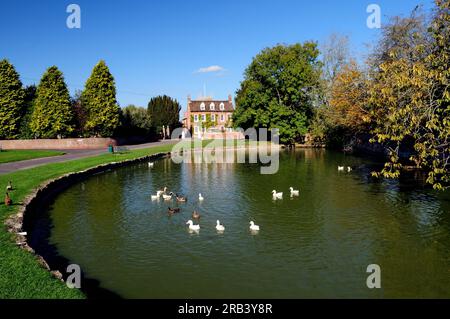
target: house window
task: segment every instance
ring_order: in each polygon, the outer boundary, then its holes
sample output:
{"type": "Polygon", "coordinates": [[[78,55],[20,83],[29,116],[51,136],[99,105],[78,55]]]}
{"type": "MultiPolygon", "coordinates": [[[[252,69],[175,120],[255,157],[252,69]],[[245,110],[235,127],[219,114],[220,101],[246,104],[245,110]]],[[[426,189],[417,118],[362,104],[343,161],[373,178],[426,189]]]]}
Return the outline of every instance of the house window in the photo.
{"type": "Polygon", "coordinates": [[[215,119],[215,114],[212,114],[211,117],[211,119],[214,123],[215,119]]]}
{"type": "Polygon", "coordinates": [[[215,105],[216,104],[212,103],[210,105],[210,110],[214,111],[215,109],[215,105]]]}
{"type": "Polygon", "coordinates": [[[221,111],[225,110],[224,109],[224,103],[220,103],[220,107],[219,105],[221,111]]]}
{"type": "Polygon", "coordinates": [[[197,133],[198,133],[198,126],[195,126],[194,128],[194,132],[197,133]]]}
{"type": "Polygon", "coordinates": [[[194,116],[194,122],[198,122],[198,116],[196,113],[194,116]]]}
{"type": "Polygon", "coordinates": [[[228,114],[228,120],[231,121],[232,119],[232,115],[230,114],[228,114]]]}
{"type": "Polygon", "coordinates": [[[222,113],[220,117],[222,123],[223,121],[224,123],[224,116],[222,113]]]}
{"type": "Polygon", "coordinates": [[[206,115],[204,114],[201,115],[202,121],[203,122],[207,121],[206,120],[206,115]]]}
{"type": "Polygon", "coordinates": [[[200,110],[204,111],[205,109],[205,103],[202,102],[200,105],[200,110]]]}

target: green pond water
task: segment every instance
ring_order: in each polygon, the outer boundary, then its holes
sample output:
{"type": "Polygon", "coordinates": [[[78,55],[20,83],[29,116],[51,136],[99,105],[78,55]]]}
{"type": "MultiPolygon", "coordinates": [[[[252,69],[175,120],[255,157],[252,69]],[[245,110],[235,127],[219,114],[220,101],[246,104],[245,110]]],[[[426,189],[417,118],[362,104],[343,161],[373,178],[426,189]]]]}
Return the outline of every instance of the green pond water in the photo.
{"type": "Polygon", "coordinates": [[[322,150],[301,150],[280,153],[280,171],[274,175],[261,175],[259,164],[175,164],[169,159],[159,160],[151,170],[146,163],[123,168],[94,176],[60,194],[48,209],[53,226],[49,240],[61,254],[80,266],[87,276],[99,280],[102,286],[127,298],[376,298],[424,297],[450,298],[450,193],[439,193],[424,187],[408,174],[398,181],[375,181],[369,175],[377,165],[370,160],[322,150]],[[164,186],[188,196],[188,203],[178,205],[183,211],[171,217],[167,215],[167,206],[178,206],[175,202],[152,202],[149,196],[164,186]],[[381,289],[368,289],[366,267],[377,263],[381,268],[381,289]],[[194,208],[202,214],[200,233],[190,233],[186,225],[194,208]],[[257,234],[249,232],[249,220],[253,220],[262,228],[257,234]],[[273,189],[284,192],[284,200],[273,201],[271,193],[273,189]],[[338,172],[337,165],[350,165],[355,169],[350,173],[338,172]],[[217,233],[215,226],[217,218],[227,228],[223,234],[217,233]],[[289,198],[289,186],[301,191],[299,198],[289,198]],[[204,202],[197,202],[198,192],[204,196],[204,202]]]}

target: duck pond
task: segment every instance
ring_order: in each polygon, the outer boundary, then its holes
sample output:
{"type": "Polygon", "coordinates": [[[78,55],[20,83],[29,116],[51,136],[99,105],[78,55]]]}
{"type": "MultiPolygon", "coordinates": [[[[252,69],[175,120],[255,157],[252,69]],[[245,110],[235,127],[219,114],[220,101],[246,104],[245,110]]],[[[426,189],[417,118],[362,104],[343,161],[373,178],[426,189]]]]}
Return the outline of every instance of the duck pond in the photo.
{"type": "Polygon", "coordinates": [[[426,186],[411,173],[405,174],[398,180],[375,180],[369,174],[381,164],[368,159],[325,150],[299,150],[281,152],[279,171],[273,175],[261,175],[259,164],[176,164],[168,158],[157,161],[151,169],[146,162],[95,175],[65,190],[50,203],[43,214],[51,225],[47,240],[64,257],[80,266],[87,277],[97,279],[100,286],[125,298],[450,298],[450,192],[437,192],[426,186]],[[187,196],[187,202],[152,200],[150,196],[165,186],[171,191],[187,196]],[[380,267],[381,289],[369,289],[366,282],[369,275],[367,267],[374,264],[380,267]],[[193,210],[200,212],[200,232],[190,231],[186,222],[191,219],[193,210]],[[284,193],[283,200],[272,200],[273,189],[284,193]],[[301,191],[299,196],[291,198],[288,191],[290,186],[301,191]],[[259,232],[249,231],[250,220],[261,227],[259,232]],[[167,213],[169,207],[180,207],[180,212],[171,215],[167,213]],[[215,229],[217,219],[226,228],[223,233],[215,229]],[[338,171],[337,166],[352,166],[352,172],[338,171]],[[199,192],[205,198],[198,202],[199,192]]]}

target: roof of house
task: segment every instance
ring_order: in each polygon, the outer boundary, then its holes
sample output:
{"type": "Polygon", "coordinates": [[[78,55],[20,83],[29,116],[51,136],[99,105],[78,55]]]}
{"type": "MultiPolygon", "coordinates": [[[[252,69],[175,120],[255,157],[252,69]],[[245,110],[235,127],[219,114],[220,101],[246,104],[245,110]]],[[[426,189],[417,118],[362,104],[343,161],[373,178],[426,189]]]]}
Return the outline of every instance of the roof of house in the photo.
{"type": "Polygon", "coordinates": [[[191,112],[207,112],[211,111],[218,112],[233,112],[234,108],[233,103],[227,100],[197,100],[193,100],[189,102],[189,107],[191,112]],[[212,111],[210,108],[211,103],[214,103],[215,108],[212,111]],[[202,110],[201,109],[201,104],[204,103],[206,109],[202,110]],[[219,109],[222,102],[224,106],[223,110],[219,109]]]}

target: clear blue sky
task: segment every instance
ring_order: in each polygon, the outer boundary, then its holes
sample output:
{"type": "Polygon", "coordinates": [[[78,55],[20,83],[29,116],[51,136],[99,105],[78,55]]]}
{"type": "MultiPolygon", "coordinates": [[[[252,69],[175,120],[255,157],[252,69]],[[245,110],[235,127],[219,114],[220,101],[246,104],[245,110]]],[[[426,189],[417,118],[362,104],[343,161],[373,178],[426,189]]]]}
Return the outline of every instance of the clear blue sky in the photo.
{"type": "Polygon", "coordinates": [[[186,95],[191,94],[193,98],[201,95],[205,84],[207,95],[225,99],[237,90],[245,68],[262,48],[280,43],[293,43],[308,40],[324,41],[332,32],[347,34],[351,38],[353,54],[361,56],[367,51],[365,44],[373,43],[380,31],[366,28],[367,6],[372,3],[380,5],[384,22],[391,15],[406,15],[418,4],[423,4],[426,10],[432,7],[432,0],[274,0],[270,1],[262,0],[194,0],[190,1],[160,0],[114,0],[30,1],[16,0],[2,2],[0,9],[0,58],[7,58],[14,64],[25,84],[37,83],[47,67],[55,65],[62,70],[71,92],[82,88],[94,65],[101,59],[105,60],[116,80],[119,103],[123,106],[130,104],[146,106],[150,97],[161,94],[173,95],[186,107],[186,95]],[[81,6],[81,29],[68,29],[66,25],[66,8],[71,2],[81,6]],[[214,65],[222,66],[226,71],[207,73],[198,73],[194,71],[214,65]]]}

